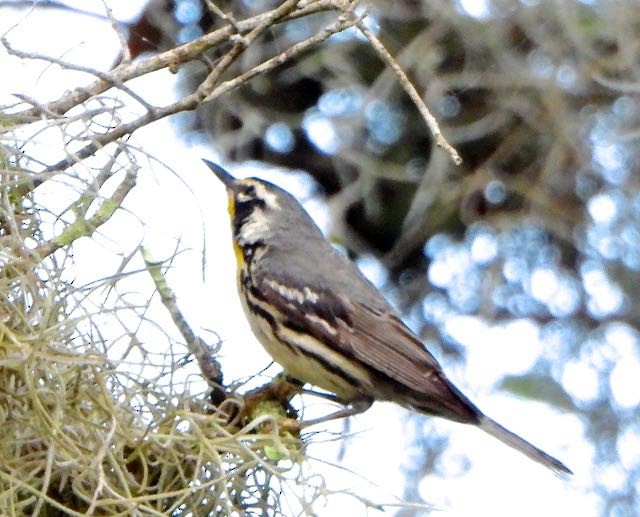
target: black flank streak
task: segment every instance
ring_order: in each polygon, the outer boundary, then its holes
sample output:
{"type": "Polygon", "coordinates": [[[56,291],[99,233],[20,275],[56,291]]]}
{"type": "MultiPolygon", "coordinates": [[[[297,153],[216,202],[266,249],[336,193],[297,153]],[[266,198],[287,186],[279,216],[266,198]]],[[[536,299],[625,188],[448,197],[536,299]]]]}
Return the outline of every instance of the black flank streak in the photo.
{"type": "Polygon", "coordinates": [[[280,341],[299,353],[312,359],[316,362],[323,366],[321,367],[344,380],[355,387],[360,387],[361,385],[358,379],[354,377],[347,372],[332,363],[326,359],[320,354],[313,353],[308,350],[299,348],[294,344],[288,342],[280,336],[280,341]]]}
{"type": "Polygon", "coordinates": [[[307,328],[302,325],[295,322],[290,319],[287,318],[287,319],[283,321],[283,325],[287,328],[295,332],[302,334],[307,334],[309,333],[307,328]]]}
{"type": "MultiPolygon", "coordinates": [[[[274,333],[277,333],[278,324],[275,318],[267,311],[263,309],[256,304],[254,304],[247,300],[247,304],[250,311],[251,311],[259,317],[265,320],[269,325],[274,333]]],[[[289,348],[294,354],[299,355],[301,351],[299,348],[293,345],[285,340],[280,338],[280,342],[289,348]]]]}
{"type": "Polygon", "coordinates": [[[272,330],[275,332],[277,328],[277,323],[275,319],[272,314],[258,306],[257,304],[254,304],[247,299],[247,304],[249,309],[254,313],[263,319],[267,321],[272,330]]]}
{"type": "Polygon", "coordinates": [[[256,287],[252,284],[249,287],[249,291],[251,295],[252,295],[257,299],[261,301],[267,301],[267,297],[256,287]]]}

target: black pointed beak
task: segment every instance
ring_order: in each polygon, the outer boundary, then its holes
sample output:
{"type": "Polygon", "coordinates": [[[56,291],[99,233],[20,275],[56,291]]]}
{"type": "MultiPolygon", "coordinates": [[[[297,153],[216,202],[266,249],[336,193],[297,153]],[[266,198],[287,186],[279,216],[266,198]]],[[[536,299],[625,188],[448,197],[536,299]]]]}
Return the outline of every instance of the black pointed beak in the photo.
{"type": "Polygon", "coordinates": [[[206,159],[201,159],[212,171],[220,181],[224,184],[227,189],[232,188],[236,180],[232,175],[219,165],[206,159]]]}

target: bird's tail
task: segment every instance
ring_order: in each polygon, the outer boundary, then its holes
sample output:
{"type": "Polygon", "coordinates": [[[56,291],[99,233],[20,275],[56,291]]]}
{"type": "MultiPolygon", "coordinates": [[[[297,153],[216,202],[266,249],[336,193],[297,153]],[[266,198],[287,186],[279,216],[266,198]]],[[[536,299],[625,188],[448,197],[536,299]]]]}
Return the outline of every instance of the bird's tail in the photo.
{"type": "Polygon", "coordinates": [[[507,445],[519,451],[531,459],[548,468],[561,477],[565,478],[574,473],[570,469],[561,462],[533,445],[514,433],[508,430],[487,416],[481,415],[478,427],[507,445]]]}

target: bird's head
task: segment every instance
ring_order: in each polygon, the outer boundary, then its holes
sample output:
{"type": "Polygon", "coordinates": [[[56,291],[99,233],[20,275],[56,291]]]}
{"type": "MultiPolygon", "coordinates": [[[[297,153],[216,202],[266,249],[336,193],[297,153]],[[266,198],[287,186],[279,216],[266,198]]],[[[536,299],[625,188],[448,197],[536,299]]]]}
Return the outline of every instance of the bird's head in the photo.
{"type": "Polygon", "coordinates": [[[287,242],[291,239],[279,239],[278,237],[293,232],[297,235],[303,236],[308,232],[319,233],[319,229],[296,199],[283,189],[267,181],[255,178],[237,179],[222,167],[207,160],[203,160],[225,186],[228,194],[228,210],[231,220],[234,241],[241,247],[262,244],[270,246],[275,242],[287,242]]]}

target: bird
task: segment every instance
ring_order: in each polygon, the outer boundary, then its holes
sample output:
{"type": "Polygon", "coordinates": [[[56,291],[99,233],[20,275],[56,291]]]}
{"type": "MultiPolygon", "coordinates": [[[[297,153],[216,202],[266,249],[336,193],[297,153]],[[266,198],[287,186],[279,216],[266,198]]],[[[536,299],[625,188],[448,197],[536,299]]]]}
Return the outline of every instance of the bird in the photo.
{"type": "Polygon", "coordinates": [[[448,379],[439,363],[376,288],[347,257],[334,248],[299,202],[285,190],[267,181],[255,178],[237,179],[217,163],[203,160],[226,189],[234,250],[237,261],[237,283],[242,307],[252,330],[258,340],[289,377],[329,392],[343,407],[326,419],[350,416],[366,411],[374,401],[390,401],[417,412],[475,426],[562,477],[570,476],[573,472],[563,463],[488,417],[448,379]]]}

